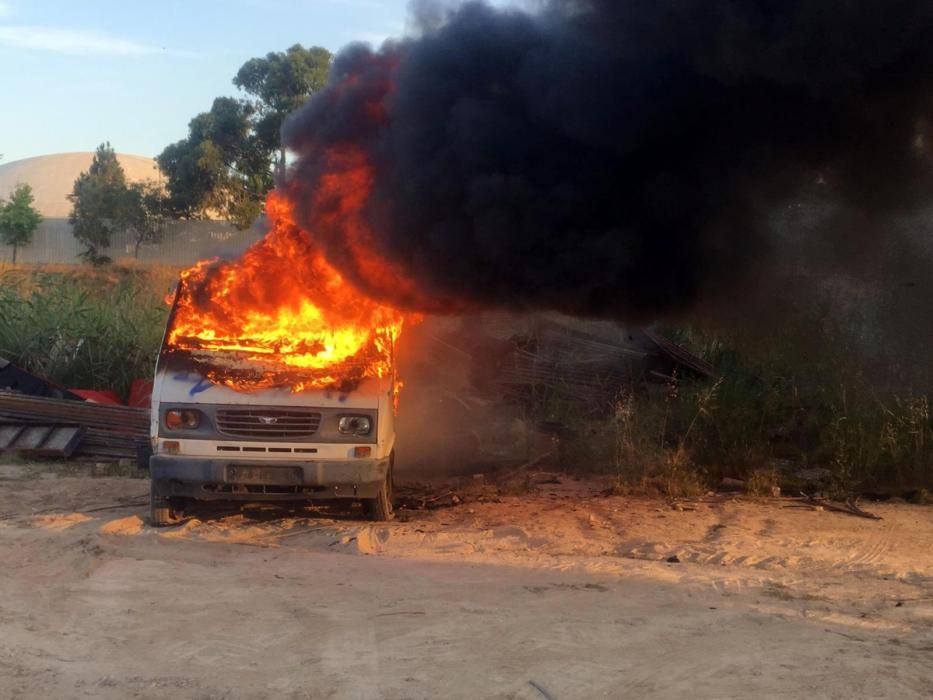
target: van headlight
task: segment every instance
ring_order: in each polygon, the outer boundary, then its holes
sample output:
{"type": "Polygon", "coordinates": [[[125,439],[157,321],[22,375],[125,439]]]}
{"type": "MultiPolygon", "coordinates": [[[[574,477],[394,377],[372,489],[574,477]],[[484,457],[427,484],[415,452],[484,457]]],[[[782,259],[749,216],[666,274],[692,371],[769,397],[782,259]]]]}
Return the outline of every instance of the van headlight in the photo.
{"type": "Polygon", "coordinates": [[[348,435],[367,435],[371,432],[372,424],[370,417],[359,415],[344,415],[339,417],[338,429],[341,434],[348,435]]]}
{"type": "Polygon", "coordinates": [[[201,420],[201,412],[196,410],[168,410],[165,414],[164,421],[166,428],[173,431],[187,429],[196,429],[200,426],[201,420]]]}

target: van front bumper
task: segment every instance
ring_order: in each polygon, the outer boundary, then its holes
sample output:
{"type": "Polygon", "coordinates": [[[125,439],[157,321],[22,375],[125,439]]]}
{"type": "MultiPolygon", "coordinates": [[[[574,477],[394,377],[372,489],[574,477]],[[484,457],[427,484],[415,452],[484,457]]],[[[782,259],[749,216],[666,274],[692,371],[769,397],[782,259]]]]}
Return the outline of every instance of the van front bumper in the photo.
{"type": "Polygon", "coordinates": [[[254,462],[250,463],[219,459],[163,455],[153,455],[150,459],[150,471],[154,495],[165,498],[184,497],[201,500],[240,499],[261,501],[274,500],[356,498],[376,498],[390,468],[390,458],[372,459],[254,462]]]}

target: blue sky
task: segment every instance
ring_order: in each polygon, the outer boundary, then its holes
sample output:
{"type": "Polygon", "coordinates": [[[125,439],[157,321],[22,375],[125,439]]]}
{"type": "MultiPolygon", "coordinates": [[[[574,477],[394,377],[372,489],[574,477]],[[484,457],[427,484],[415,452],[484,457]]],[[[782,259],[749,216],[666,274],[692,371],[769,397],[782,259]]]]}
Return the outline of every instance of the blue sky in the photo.
{"type": "Polygon", "coordinates": [[[320,45],[334,51],[354,40],[375,42],[404,33],[408,16],[406,0],[0,0],[0,163],[48,153],[92,150],[101,142],[108,139],[117,151],[155,157],[166,145],[186,136],[188,120],[198,112],[208,110],[215,96],[238,94],[231,81],[240,65],[249,58],[284,49],[293,44],[320,45]]]}

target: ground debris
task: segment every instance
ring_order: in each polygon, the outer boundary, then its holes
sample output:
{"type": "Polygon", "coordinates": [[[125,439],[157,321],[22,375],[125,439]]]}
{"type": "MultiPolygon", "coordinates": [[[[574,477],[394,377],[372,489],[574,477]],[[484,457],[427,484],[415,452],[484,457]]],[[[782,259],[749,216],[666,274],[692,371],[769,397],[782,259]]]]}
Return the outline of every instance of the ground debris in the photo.
{"type": "Polygon", "coordinates": [[[436,488],[428,484],[418,483],[412,483],[396,487],[395,502],[397,509],[420,510],[431,510],[451,505],[455,495],[453,491],[447,490],[437,494],[436,488]]]}
{"type": "Polygon", "coordinates": [[[525,467],[502,474],[483,474],[482,480],[473,475],[467,480],[447,479],[440,481],[407,483],[396,487],[395,499],[397,510],[433,510],[474,503],[498,503],[504,495],[520,495],[534,492],[542,485],[559,485],[563,483],[554,472],[530,471],[525,467]]]}
{"type": "Polygon", "coordinates": [[[734,491],[742,491],[746,490],[746,483],[744,480],[726,477],[721,480],[720,489],[727,492],[734,491]]]}
{"type": "Polygon", "coordinates": [[[537,691],[543,697],[547,700],[555,700],[554,696],[552,695],[539,684],[531,679],[528,684],[537,691]]]}
{"type": "Polygon", "coordinates": [[[842,503],[836,503],[801,492],[801,499],[797,499],[804,504],[811,506],[815,509],[819,509],[846,514],[868,519],[881,520],[881,516],[864,510],[859,507],[856,500],[848,499],[842,503]]]}

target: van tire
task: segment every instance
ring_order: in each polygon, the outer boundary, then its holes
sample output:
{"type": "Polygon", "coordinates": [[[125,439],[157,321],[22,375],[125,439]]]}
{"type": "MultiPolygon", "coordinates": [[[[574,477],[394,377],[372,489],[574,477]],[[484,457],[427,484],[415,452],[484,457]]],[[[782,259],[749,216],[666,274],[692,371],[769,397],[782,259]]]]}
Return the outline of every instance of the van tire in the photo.
{"type": "Polygon", "coordinates": [[[394,516],[394,480],[393,476],[394,468],[394,452],[390,457],[390,465],[385,479],[381,485],[376,498],[362,500],[368,517],[371,521],[383,522],[392,520],[394,516]]]}
{"type": "Polygon", "coordinates": [[[163,497],[157,494],[153,485],[150,489],[150,513],[149,520],[151,525],[155,527],[163,527],[178,523],[183,515],[172,505],[170,500],[163,497]]]}

